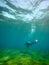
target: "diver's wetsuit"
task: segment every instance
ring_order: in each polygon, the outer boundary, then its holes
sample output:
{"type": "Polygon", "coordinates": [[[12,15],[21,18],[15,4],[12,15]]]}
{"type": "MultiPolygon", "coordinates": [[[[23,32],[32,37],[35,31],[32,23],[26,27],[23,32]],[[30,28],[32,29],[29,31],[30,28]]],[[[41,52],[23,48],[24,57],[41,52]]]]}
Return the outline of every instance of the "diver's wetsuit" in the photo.
{"type": "Polygon", "coordinates": [[[26,41],[26,46],[29,47],[32,45],[33,45],[33,43],[27,42],[26,41]]]}
{"type": "Polygon", "coordinates": [[[34,40],[31,44],[31,42],[26,42],[26,46],[29,47],[34,44],[38,43],[38,40],[34,40]]]}

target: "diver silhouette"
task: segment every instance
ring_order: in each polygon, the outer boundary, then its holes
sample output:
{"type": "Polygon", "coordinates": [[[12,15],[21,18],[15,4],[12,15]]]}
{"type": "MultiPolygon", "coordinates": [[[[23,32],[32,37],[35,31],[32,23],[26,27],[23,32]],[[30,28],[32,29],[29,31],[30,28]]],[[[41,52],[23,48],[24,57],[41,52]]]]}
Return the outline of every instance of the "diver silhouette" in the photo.
{"type": "Polygon", "coordinates": [[[33,42],[27,42],[25,43],[26,47],[29,47],[33,45],[34,44],[38,43],[38,40],[34,40],[33,42]]]}

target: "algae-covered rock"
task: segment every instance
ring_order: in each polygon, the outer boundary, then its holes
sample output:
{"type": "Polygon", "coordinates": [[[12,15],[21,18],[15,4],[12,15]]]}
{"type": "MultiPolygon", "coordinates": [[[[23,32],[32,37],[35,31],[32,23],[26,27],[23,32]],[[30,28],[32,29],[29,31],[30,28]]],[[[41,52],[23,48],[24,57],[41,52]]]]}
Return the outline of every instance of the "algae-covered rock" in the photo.
{"type": "MultiPolygon", "coordinates": [[[[45,55],[43,58],[43,56],[38,54],[37,52],[32,52],[28,51],[27,53],[23,53],[17,50],[13,50],[9,51],[10,50],[7,51],[6,49],[7,53],[2,54],[2,56],[0,58],[0,65],[49,65],[49,55],[48,58],[45,58],[45,55]]],[[[43,53],[43,55],[44,55],[44,54],[43,53]]]]}
{"type": "Polygon", "coordinates": [[[31,61],[31,57],[29,56],[24,56],[23,54],[19,54],[15,59],[18,65],[30,65],[31,61]]]}
{"type": "Polygon", "coordinates": [[[23,65],[30,65],[31,61],[31,58],[29,57],[22,57],[21,56],[20,61],[22,64],[23,65]]]}
{"type": "Polygon", "coordinates": [[[8,65],[17,65],[17,63],[15,59],[11,60],[9,60],[8,63],[8,65]]]}

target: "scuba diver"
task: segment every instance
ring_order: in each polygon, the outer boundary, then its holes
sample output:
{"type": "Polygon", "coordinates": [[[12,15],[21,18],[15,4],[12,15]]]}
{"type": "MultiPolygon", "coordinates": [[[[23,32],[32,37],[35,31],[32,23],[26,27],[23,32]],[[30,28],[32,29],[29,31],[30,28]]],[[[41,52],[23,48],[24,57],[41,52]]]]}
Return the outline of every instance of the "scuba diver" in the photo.
{"type": "Polygon", "coordinates": [[[37,39],[32,42],[27,42],[25,43],[26,47],[29,47],[34,44],[38,43],[38,40],[37,39]]]}

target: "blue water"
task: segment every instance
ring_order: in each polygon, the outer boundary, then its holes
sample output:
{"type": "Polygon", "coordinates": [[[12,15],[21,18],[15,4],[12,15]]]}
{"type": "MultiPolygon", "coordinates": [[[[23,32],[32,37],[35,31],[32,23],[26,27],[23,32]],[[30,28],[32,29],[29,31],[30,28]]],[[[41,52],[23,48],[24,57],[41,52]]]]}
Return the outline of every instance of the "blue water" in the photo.
{"type": "Polygon", "coordinates": [[[43,29],[39,27],[38,26],[35,32],[33,32],[35,33],[30,36],[29,33],[30,35],[30,24],[24,24],[26,23],[17,25],[16,24],[12,24],[1,22],[0,27],[0,48],[12,48],[25,49],[25,42],[30,41],[32,42],[33,41],[36,39],[40,40],[38,42],[38,44],[35,44],[31,46],[31,49],[42,50],[48,51],[47,50],[49,51],[49,33],[48,28],[44,27],[46,28],[43,29]],[[26,25],[26,26],[25,27],[25,25],[26,25]]]}
{"type": "Polygon", "coordinates": [[[21,8],[17,8],[12,4],[12,0],[10,0],[8,3],[8,0],[2,0],[4,1],[0,1],[1,2],[0,7],[0,49],[3,48],[3,49],[10,48],[22,49],[26,49],[25,43],[28,41],[32,42],[33,41],[37,39],[38,41],[38,43],[33,45],[32,45],[30,49],[33,50],[37,50],[42,51],[40,50],[49,51],[49,16],[45,16],[45,18],[43,18],[39,20],[40,19],[35,20],[35,23],[34,20],[35,19],[29,20],[30,16],[29,18],[25,20],[24,16],[22,15],[22,17],[20,16],[18,16],[24,13],[24,15],[30,14],[28,15],[32,14],[30,12],[32,11],[24,9],[20,7],[21,8]],[[4,11],[5,14],[6,12],[13,15],[14,16],[16,16],[16,19],[9,18],[4,15],[8,15],[6,14],[2,15],[4,11]],[[14,12],[11,10],[11,12],[9,8],[8,10],[8,7],[9,6],[12,10],[13,9],[17,11],[14,12]],[[36,30],[34,32],[30,30],[32,29],[31,27],[33,26],[33,30],[34,29],[36,30]],[[1,7],[6,4],[7,5],[9,5],[7,6],[4,7],[1,7]],[[4,4],[4,3],[5,1],[7,3],[4,4]]]}

